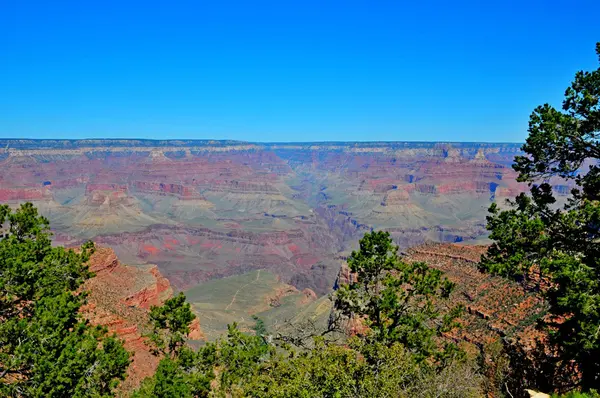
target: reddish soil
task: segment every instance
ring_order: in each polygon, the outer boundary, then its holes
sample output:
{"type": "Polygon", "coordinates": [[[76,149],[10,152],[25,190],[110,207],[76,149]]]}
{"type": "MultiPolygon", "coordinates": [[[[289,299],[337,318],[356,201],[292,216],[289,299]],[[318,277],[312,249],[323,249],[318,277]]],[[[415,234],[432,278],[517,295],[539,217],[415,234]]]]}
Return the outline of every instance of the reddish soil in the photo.
{"type": "MultiPolygon", "coordinates": [[[[457,285],[449,300],[450,305],[463,304],[466,310],[460,318],[461,327],[445,337],[458,342],[466,342],[481,347],[504,336],[518,337],[526,344],[532,344],[537,337],[542,337],[541,333],[535,329],[536,320],[544,316],[546,307],[540,296],[529,292],[520,285],[498,277],[493,277],[478,270],[477,265],[486,249],[486,246],[471,246],[451,244],[428,244],[409,249],[403,260],[410,262],[426,262],[429,266],[443,271],[445,276],[457,285]]],[[[344,263],[338,276],[337,284],[346,284],[351,280],[356,281],[355,274],[350,273],[349,269],[344,263]]],[[[348,326],[349,333],[359,333],[364,327],[360,321],[354,319],[348,326]]]]}
{"type": "Polygon", "coordinates": [[[540,296],[529,292],[520,285],[498,277],[493,277],[478,270],[476,266],[487,247],[483,246],[474,246],[443,244],[431,244],[410,249],[406,261],[424,261],[430,266],[441,270],[452,281],[456,283],[456,289],[450,299],[453,304],[463,303],[467,311],[462,318],[462,327],[452,337],[479,345],[492,342],[501,336],[518,336],[526,343],[532,343],[535,337],[539,337],[540,333],[535,329],[536,320],[544,316],[546,307],[540,296]]]}
{"type": "MultiPolygon", "coordinates": [[[[113,332],[124,341],[126,349],[132,353],[132,362],[128,370],[127,379],[120,388],[122,392],[129,391],[137,387],[144,378],[153,374],[159,361],[158,357],[152,355],[143,335],[149,331],[149,324],[148,311],[151,305],[159,305],[172,295],[173,291],[168,280],[161,275],[156,266],[143,268],[133,267],[121,264],[113,250],[108,248],[99,247],[89,261],[90,268],[96,275],[85,283],[84,290],[89,291],[88,302],[82,311],[92,324],[107,326],[109,332],[113,332]]],[[[199,340],[204,338],[198,318],[193,325],[190,339],[199,340]]]]}

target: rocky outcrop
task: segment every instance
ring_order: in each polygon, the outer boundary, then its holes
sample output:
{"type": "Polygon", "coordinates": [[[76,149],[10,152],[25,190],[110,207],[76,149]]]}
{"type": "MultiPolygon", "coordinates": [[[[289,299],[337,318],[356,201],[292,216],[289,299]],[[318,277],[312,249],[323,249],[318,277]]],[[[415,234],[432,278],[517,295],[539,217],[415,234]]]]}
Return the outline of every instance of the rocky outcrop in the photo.
{"type": "Polygon", "coordinates": [[[132,184],[136,191],[141,192],[152,193],[164,195],[173,195],[183,199],[205,199],[192,187],[190,187],[179,184],[150,182],[146,181],[136,181],[132,184]]]}
{"type": "Polygon", "coordinates": [[[384,197],[382,202],[382,206],[391,206],[405,204],[410,202],[410,197],[409,193],[407,189],[395,189],[386,193],[384,197]]]}
{"type": "Polygon", "coordinates": [[[302,304],[306,304],[314,301],[318,298],[316,293],[311,289],[307,288],[305,288],[302,292],[303,296],[302,300],[299,302],[302,304]]]}
{"type": "Polygon", "coordinates": [[[90,195],[95,191],[101,191],[118,192],[126,194],[128,190],[127,186],[114,183],[88,183],[86,186],[86,195],[90,195]]]}
{"type": "Polygon", "coordinates": [[[89,182],[89,176],[79,176],[81,177],[63,179],[61,178],[45,181],[43,183],[52,189],[66,189],[75,188],[83,185],[89,182]]]}
{"type": "MultiPolygon", "coordinates": [[[[169,283],[159,272],[156,266],[142,268],[126,266],[121,263],[112,249],[101,247],[96,249],[88,264],[91,271],[96,274],[84,284],[83,290],[89,292],[87,303],[82,309],[82,313],[92,324],[106,326],[110,332],[114,332],[118,337],[124,341],[125,348],[132,353],[132,362],[128,370],[128,376],[122,387],[122,391],[128,391],[138,386],[142,379],[153,374],[158,364],[159,358],[153,355],[143,335],[149,332],[150,325],[148,315],[148,310],[151,305],[159,305],[172,295],[172,290],[169,283]]],[[[203,335],[198,318],[191,326],[190,339],[199,340],[203,339],[203,335]]]]}
{"type": "Polygon", "coordinates": [[[0,201],[36,201],[40,200],[51,199],[51,194],[47,189],[41,188],[0,188],[0,201]]]}
{"type": "Polygon", "coordinates": [[[190,326],[190,333],[188,334],[188,338],[192,340],[205,340],[206,338],[201,328],[199,318],[195,318],[192,322],[190,326]]]}
{"type": "Polygon", "coordinates": [[[216,192],[226,192],[249,193],[253,193],[276,194],[280,193],[278,189],[271,184],[267,182],[239,181],[235,180],[214,180],[207,184],[202,184],[201,187],[204,187],[208,190],[216,192]]]}
{"type": "MultiPolygon", "coordinates": [[[[409,249],[404,261],[426,262],[430,267],[443,271],[445,276],[457,285],[450,298],[452,305],[463,304],[466,310],[460,317],[461,327],[445,337],[455,341],[464,341],[480,347],[505,336],[519,336],[522,342],[533,345],[535,338],[542,336],[535,328],[535,320],[544,315],[547,307],[541,296],[526,291],[518,284],[480,272],[477,268],[481,256],[486,250],[486,246],[471,246],[448,244],[428,244],[409,249]]],[[[352,273],[344,262],[340,269],[335,288],[356,280],[356,275],[352,273]]],[[[346,326],[346,331],[351,334],[362,333],[365,328],[360,319],[351,319],[346,326]]]]}
{"type": "Polygon", "coordinates": [[[346,262],[342,262],[334,287],[335,291],[340,286],[345,285],[356,282],[357,278],[356,274],[351,271],[346,262]]]}
{"type": "Polygon", "coordinates": [[[125,305],[148,309],[152,306],[160,305],[166,299],[172,296],[172,289],[168,280],[161,275],[157,266],[153,265],[149,270],[149,273],[154,277],[155,281],[149,285],[124,299],[125,305]]]}

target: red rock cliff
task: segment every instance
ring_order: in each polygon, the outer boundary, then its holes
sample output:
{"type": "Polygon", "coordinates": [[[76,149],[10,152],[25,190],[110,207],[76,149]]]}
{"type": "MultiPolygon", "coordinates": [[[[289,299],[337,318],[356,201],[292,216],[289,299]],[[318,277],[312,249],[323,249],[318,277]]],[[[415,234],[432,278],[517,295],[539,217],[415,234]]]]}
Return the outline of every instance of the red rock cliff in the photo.
{"type": "MultiPolygon", "coordinates": [[[[92,324],[106,326],[110,332],[116,333],[124,342],[125,348],[132,353],[132,362],[128,370],[127,378],[121,387],[123,391],[129,391],[137,387],[144,378],[153,374],[158,364],[159,358],[151,354],[150,349],[142,336],[149,331],[149,322],[148,311],[151,305],[159,305],[172,296],[173,291],[167,279],[162,276],[156,266],[141,268],[123,265],[119,261],[113,250],[100,246],[92,256],[89,262],[90,268],[96,275],[85,283],[84,289],[89,292],[88,304],[81,310],[92,324]]],[[[198,318],[192,325],[191,339],[200,340],[204,338],[198,318]]]]}

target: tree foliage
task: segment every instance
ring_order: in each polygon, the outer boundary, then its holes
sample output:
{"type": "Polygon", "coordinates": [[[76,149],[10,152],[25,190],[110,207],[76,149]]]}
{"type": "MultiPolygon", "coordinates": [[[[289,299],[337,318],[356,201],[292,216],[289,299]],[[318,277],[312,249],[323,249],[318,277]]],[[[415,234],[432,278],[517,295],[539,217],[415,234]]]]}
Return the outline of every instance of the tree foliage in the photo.
{"type": "Polygon", "coordinates": [[[132,394],[132,398],[174,398],[197,397],[208,397],[211,389],[211,382],[214,378],[213,370],[209,365],[211,361],[202,361],[203,355],[208,354],[205,352],[199,353],[188,347],[183,346],[173,357],[166,357],[161,360],[154,375],[145,379],[139,389],[132,394]]]}
{"type": "Polygon", "coordinates": [[[200,354],[185,344],[190,331],[190,325],[196,317],[192,312],[190,306],[182,292],[176,296],[166,300],[162,306],[152,306],[150,312],[150,320],[153,327],[152,331],[148,336],[153,348],[154,355],[163,356],[153,377],[144,380],[139,390],[134,393],[133,397],[155,397],[159,398],[182,397],[198,397],[207,396],[210,390],[210,383],[214,376],[210,367],[204,366],[199,359],[207,353],[200,354]]]}
{"type": "Polygon", "coordinates": [[[385,344],[374,342],[367,342],[358,338],[351,339],[346,346],[327,344],[323,339],[318,338],[313,349],[298,353],[288,352],[286,357],[266,362],[252,379],[243,387],[241,396],[268,397],[439,397],[481,397],[480,378],[468,363],[457,361],[449,362],[441,371],[435,372],[421,362],[416,361],[414,356],[400,343],[385,344]]]}
{"type": "Polygon", "coordinates": [[[370,397],[378,396],[403,397],[481,397],[481,378],[468,362],[452,361],[437,373],[419,361],[399,343],[394,343],[389,346],[379,343],[366,342],[355,337],[345,345],[331,344],[318,337],[312,349],[297,351],[289,346],[277,347],[265,344],[260,336],[242,333],[235,325],[230,325],[227,336],[213,343],[208,343],[196,353],[192,353],[185,369],[179,360],[163,359],[156,374],[145,381],[141,389],[135,393],[133,397],[187,397],[202,396],[225,397],[370,397]],[[190,386],[203,386],[193,391],[190,386]],[[373,361],[365,360],[367,354],[373,361]],[[193,381],[203,380],[203,384],[193,381]]]}
{"type": "MultiPolygon", "coordinates": [[[[388,396],[401,397],[481,397],[481,378],[471,364],[456,355],[446,355],[443,365],[435,368],[426,359],[441,359],[444,351],[433,341],[435,336],[451,324],[451,317],[443,318],[435,308],[434,301],[447,296],[452,287],[439,272],[428,268],[424,264],[408,265],[400,260],[388,234],[373,231],[361,239],[361,250],[354,253],[349,262],[352,268],[358,275],[360,286],[343,287],[335,297],[340,310],[357,314],[372,328],[373,334],[355,337],[341,343],[326,340],[322,334],[316,334],[312,344],[296,346],[287,343],[296,339],[265,339],[265,328],[259,317],[255,317],[254,333],[244,333],[234,324],[229,326],[227,336],[208,343],[195,352],[184,345],[161,360],[157,373],[145,381],[134,397],[184,397],[203,396],[226,397],[354,397],[388,396]]],[[[153,318],[161,320],[166,313],[181,314],[189,310],[182,299],[165,303],[164,307],[153,309],[153,318]]],[[[164,322],[156,322],[156,333],[164,336],[169,331],[164,322]]],[[[191,322],[191,317],[184,316],[179,318],[191,322]]]]}
{"type": "Polygon", "coordinates": [[[191,309],[190,304],[186,302],[185,294],[179,293],[178,295],[165,301],[162,306],[151,306],[150,319],[153,326],[153,331],[149,336],[152,343],[154,344],[156,351],[168,356],[174,356],[183,346],[190,331],[190,324],[196,318],[191,309]]]}
{"type": "Polygon", "coordinates": [[[435,340],[436,336],[448,331],[456,325],[453,321],[461,310],[461,306],[451,309],[442,315],[439,308],[443,301],[448,298],[454,287],[453,283],[443,277],[441,271],[430,268],[423,262],[406,263],[397,255],[398,247],[394,245],[388,232],[376,231],[365,234],[360,241],[360,250],[352,252],[348,260],[349,269],[356,275],[356,279],[340,287],[335,296],[335,308],[346,316],[364,321],[369,330],[369,339],[389,346],[399,342],[421,360],[425,359],[444,360],[457,353],[456,347],[449,343],[442,350],[435,340]]]}
{"type": "Polygon", "coordinates": [[[78,291],[84,281],[92,276],[85,263],[94,249],[91,243],[84,245],[79,253],[59,247],[52,247],[48,220],[38,214],[37,209],[29,202],[13,212],[6,205],[0,206],[0,223],[3,232],[0,241],[0,395],[26,397],[108,397],[124,375],[129,362],[129,355],[124,349],[121,342],[113,337],[107,336],[104,329],[90,326],[78,313],[85,300],[86,294],[78,291]]]}
{"type": "MultiPolygon", "coordinates": [[[[537,107],[530,117],[528,138],[522,148],[526,155],[516,157],[514,168],[519,174],[519,180],[529,184],[531,193],[519,195],[511,204],[511,209],[502,211],[495,205],[491,205],[488,223],[493,243],[481,262],[484,270],[522,281],[543,291],[550,305],[551,318],[546,320],[545,326],[550,333],[552,349],[556,350],[557,366],[567,369],[576,364],[582,388],[600,388],[600,282],[600,107],[600,69],[589,72],[579,71],[570,87],[566,89],[561,111],[547,104],[537,107]],[[553,183],[570,180],[575,186],[566,202],[561,206],[555,195],[553,183]]],[[[595,49],[600,61],[600,42],[595,49]]]]}
{"type": "Polygon", "coordinates": [[[218,396],[230,394],[237,396],[243,388],[256,374],[263,363],[274,355],[274,348],[265,344],[261,337],[241,333],[235,324],[228,326],[228,335],[213,343],[208,343],[196,351],[184,345],[160,361],[157,371],[152,377],[145,380],[139,390],[134,393],[134,397],[141,398],[201,397],[207,396],[211,393],[218,396]]]}
{"type": "Polygon", "coordinates": [[[253,329],[254,330],[256,335],[259,336],[265,336],[269,333],[264,322],[262,319],[255,315],[252,315],[252,318],[255,322],[253,329]]]}

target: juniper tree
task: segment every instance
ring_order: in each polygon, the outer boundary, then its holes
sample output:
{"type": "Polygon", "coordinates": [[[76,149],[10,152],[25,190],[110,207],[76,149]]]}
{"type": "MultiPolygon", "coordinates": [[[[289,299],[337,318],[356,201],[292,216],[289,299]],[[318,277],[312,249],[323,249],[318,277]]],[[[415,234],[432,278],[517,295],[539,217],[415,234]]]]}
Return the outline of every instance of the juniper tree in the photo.
{"type": "Polygon", "coordinates": [[[462,308],[458,306],[441,315],[439,306],[450,294],[454,287],[453,283],[443,276],[441,271],[429,267],[423,262],[405,262],[398,255],[398,247],[394,245],[388,232],[375,231],[365,234],[359,243],[360,249],[352,252],[348,260],[349,269],[356,275],[356,279],[340,287],[335,296],[335,309],[345,315],[363,321],[369,329],[369,336],[373,341],[387,345],[401,343],[420,360],[429,358],[439,360],[446,359],[457,351],[453,344],[447,344],[442,350],[434,338],[456,326],[454,320],[462,308]]]}
{"type": "Polygon", "coordinates": [[[26,203],[13,212],[5,205],[0,206],[0,222],[2,233],[0,240],[0,395],[26,397],[109,397],[119,381],[125,377],[125,371],[129,364],[129,355],[119,340],[107,335],[103,328],[90,326],[81,316],[79,310],[85,301],[86,293],[78,291],[86,279],[92,276],[86,264],[93,249],[93,244],[86,244],[79,253],[59,247],[52,247],[48,220],[38,214],[37,209],[30,203],[26,203]]]}
{"type": "MultiPolygon", "coordinates": [[[[500,211],[496,204],[491,205],[488,225],[493,243],[482,260],[482,269],[539,287],[546,280],[547,287],[541,287],[550,305],[550,316],[543,325],[550,333],[550,342],[557,355],[557,366],[566,367],[576,363],[581,378],[580,382],[583,389],[600,388],[600,280],[600,107],[600,68],[590,72],[577,72],[571,86],[566,89],[562,109],[556,109],[548,104],[537,107],[530,116],[528,138],[522,148],[525,154],[516,158],[513,168],[519,173],[518,181],[529,183],[530,192],[521,194],[511,201],[509,210],[500,211]],[[560,207],[550,179],[571,181],[574,186],[566,203],[560,207]]],[[[600,42],[595,49],[600,61],[600,42]]]]}

